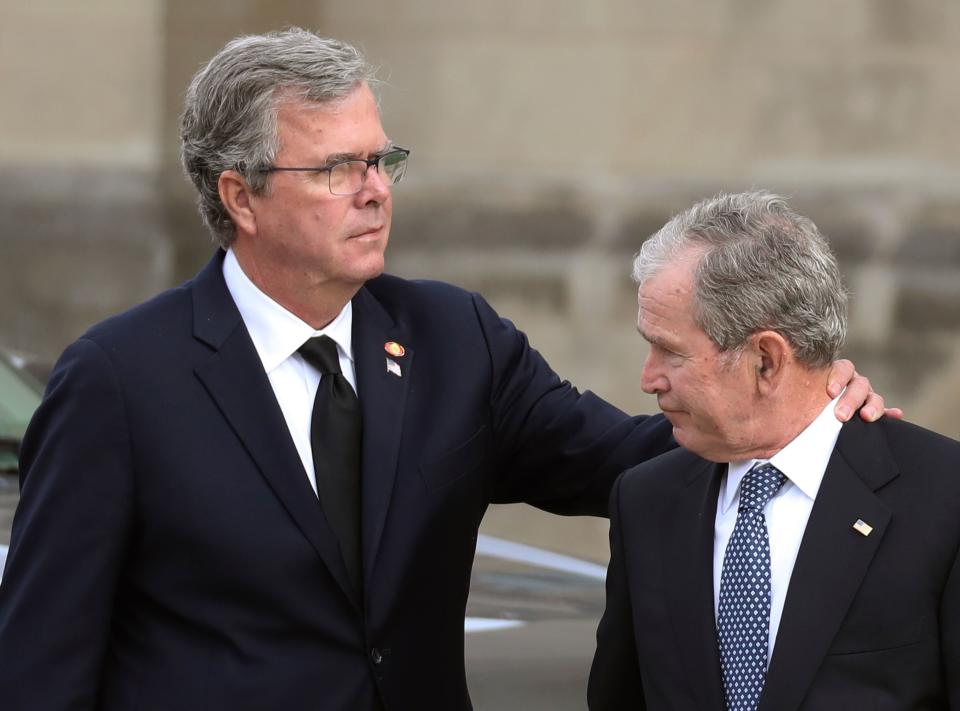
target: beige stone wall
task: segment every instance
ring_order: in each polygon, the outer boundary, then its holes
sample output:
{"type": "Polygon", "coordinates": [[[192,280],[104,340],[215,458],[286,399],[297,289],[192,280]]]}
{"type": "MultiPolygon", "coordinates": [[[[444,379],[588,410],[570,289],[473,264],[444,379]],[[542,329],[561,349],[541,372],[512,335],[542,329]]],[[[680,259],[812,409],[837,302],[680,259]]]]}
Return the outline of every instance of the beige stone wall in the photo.
{"type": "Polygon", "coordinates": [[[658,179],[741,181],[786,174],[807,178],[878,179],[926,178],[932,168],[956,181],[960,144],[950,120],[960,109],[952,72],[960,53],[960,6],[948,0],[926,0],[915,3],[864,1],[724,0],[712,3],[603,0],[589,3],[325,3],[325,26],[363,45],[386,70],[385,115],[394,135],[415,145],[423,167],[447,172],[451,160],[471,159],[471,172],[480,171],[562,175],[585,164],[610,178],[638,175],[658,179]]]}
{"type": "Polygon", "coordinates": [[[162,59],[160,24],[163,3],[159,0],[93,0],[89,2],[0,0],[0,205],[0,346],[51,358],[87,326],[120,307],[148,297],[168,283],[169,246],[161,224],[155,176],[162,149],[160,140],[162,59]]]}
{"type": "Polygon", "coordinates": [[[87,0],[78,3],[65,0],[0,0],[0,83],[3,99],[0,103],[0,166],[27,164],[55,170],[62,165],[102,166],[111,170],[154,168],[159,160],[159,127],[162,119],[160,87],[162,65],[160,24],[162,0],[87,0]]]}

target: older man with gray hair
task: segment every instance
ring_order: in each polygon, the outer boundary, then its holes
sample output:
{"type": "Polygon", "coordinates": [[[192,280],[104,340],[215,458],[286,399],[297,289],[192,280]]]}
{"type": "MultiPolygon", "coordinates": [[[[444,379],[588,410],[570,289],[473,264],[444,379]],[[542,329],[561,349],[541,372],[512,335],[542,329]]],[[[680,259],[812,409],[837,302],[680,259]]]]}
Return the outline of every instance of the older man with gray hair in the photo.
{"type": "Polygon", "coordinates": [[[611,556],[606,603],[588,690],[590,709],[783,711],[853,709],[960,709],[960,506],[959,443],[901,421],[838,423],[825,387],[829,366],[845,340],[846,298],[834,257],[813,222],[789,209],[782,198],[764,191],[707,199],[672,220],[644,244],[633,265],[639,288],[638,329],[650,347],[640,384],[656,396],[682,447],[623,473],[611,495],[611,556]]]}

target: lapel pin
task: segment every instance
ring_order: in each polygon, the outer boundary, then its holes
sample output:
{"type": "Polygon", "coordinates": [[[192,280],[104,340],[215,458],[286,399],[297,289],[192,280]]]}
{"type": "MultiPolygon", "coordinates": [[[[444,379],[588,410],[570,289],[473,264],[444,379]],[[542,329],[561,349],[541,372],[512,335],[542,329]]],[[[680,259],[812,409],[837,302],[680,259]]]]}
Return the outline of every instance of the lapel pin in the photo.
{"type": "Polygon", "coordinates": [[[391,356],[398,358],[404,356],[405,350],[403,346],[396,342],[392,341],[389,341],[384,344],[384,351],[391,356]]]}
{"type": "Polygon", "coordinates": [[[401,369],[399,364],[390,358],[386,358],[386,371],[398,377],[401,377],[401,369]]]}
{"type": "Polygon", "coordinates": [[[853,525],[853,529],[855,530],[864,536],[869,536],[873,529],[873,527],[868,524],[861,519],[858,519],[853,525]]]}

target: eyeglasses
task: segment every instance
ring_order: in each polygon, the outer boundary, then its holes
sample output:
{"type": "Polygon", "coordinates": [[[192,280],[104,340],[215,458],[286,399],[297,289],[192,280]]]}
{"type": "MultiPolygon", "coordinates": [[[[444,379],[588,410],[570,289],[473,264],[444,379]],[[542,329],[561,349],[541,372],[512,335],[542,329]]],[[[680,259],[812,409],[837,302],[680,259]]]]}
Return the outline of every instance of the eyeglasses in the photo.
{"type": "Polygon", "coordinates": [[[367,159],[352,159],[339,161],[324,167],[280,167],[272,166],[256,171],[261,173],[284,172],[327,172],[329,190],[333,195],[342,196],[354,195],[362,190],[368,169],[373,166],[388,186],[398,184],[404,175],[410,150],[398,147],[394,147],[383,153],[374,155],[367,159]]]}

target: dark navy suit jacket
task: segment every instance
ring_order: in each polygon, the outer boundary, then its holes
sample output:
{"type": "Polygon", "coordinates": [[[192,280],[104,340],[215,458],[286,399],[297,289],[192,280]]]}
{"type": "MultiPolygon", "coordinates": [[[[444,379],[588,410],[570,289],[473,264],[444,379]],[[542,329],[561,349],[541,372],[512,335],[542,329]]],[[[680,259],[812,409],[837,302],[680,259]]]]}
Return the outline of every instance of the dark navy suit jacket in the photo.
{"type": "Polygon", "coordinates": [[[478,527],[488,503],[525,501],[562,514],[605,514],[609,491],[620,469],[672,447],[669,425],[661,418],[631,418],[594,396],[563,383],[511,324],[499,318],[480,297],[444,284],[383,276],[368,283],[354,298],[353,345],[362,415],[362,550],[366,595],[356,600],[334,539],[303,469],[261,362],[222,278],[220,255],[191,282],[93,328],[64,352],[22,446],[22,492],[0,595],[0,705],[5,711],[118,710],[131,711],[270,710],[469,709],[463,661],[463,620],[478,527]],[[386,369],[385,342],[402,343],[401,378],[386,369]]]}
{"type": "MultiPolygon", "coordinates": [[[[910,711],[960,709],[960,443],[904,422],[886,419],[868,425],[856,417],[842,427],[808,521],[792,574],[758,711],[910,711]],[[852,527],[859,518],[873,528],[864,536],[852,527]]],[[[607,608],[599,628],[589,692],[591,710],[712,711],[725,708],[716,635],[713,589],[713,555],[716,506],[724,465],[711,463],[679,448],[625,473],[614,488],[611,503],[611,560],[607,583],[607,608]]]]}

